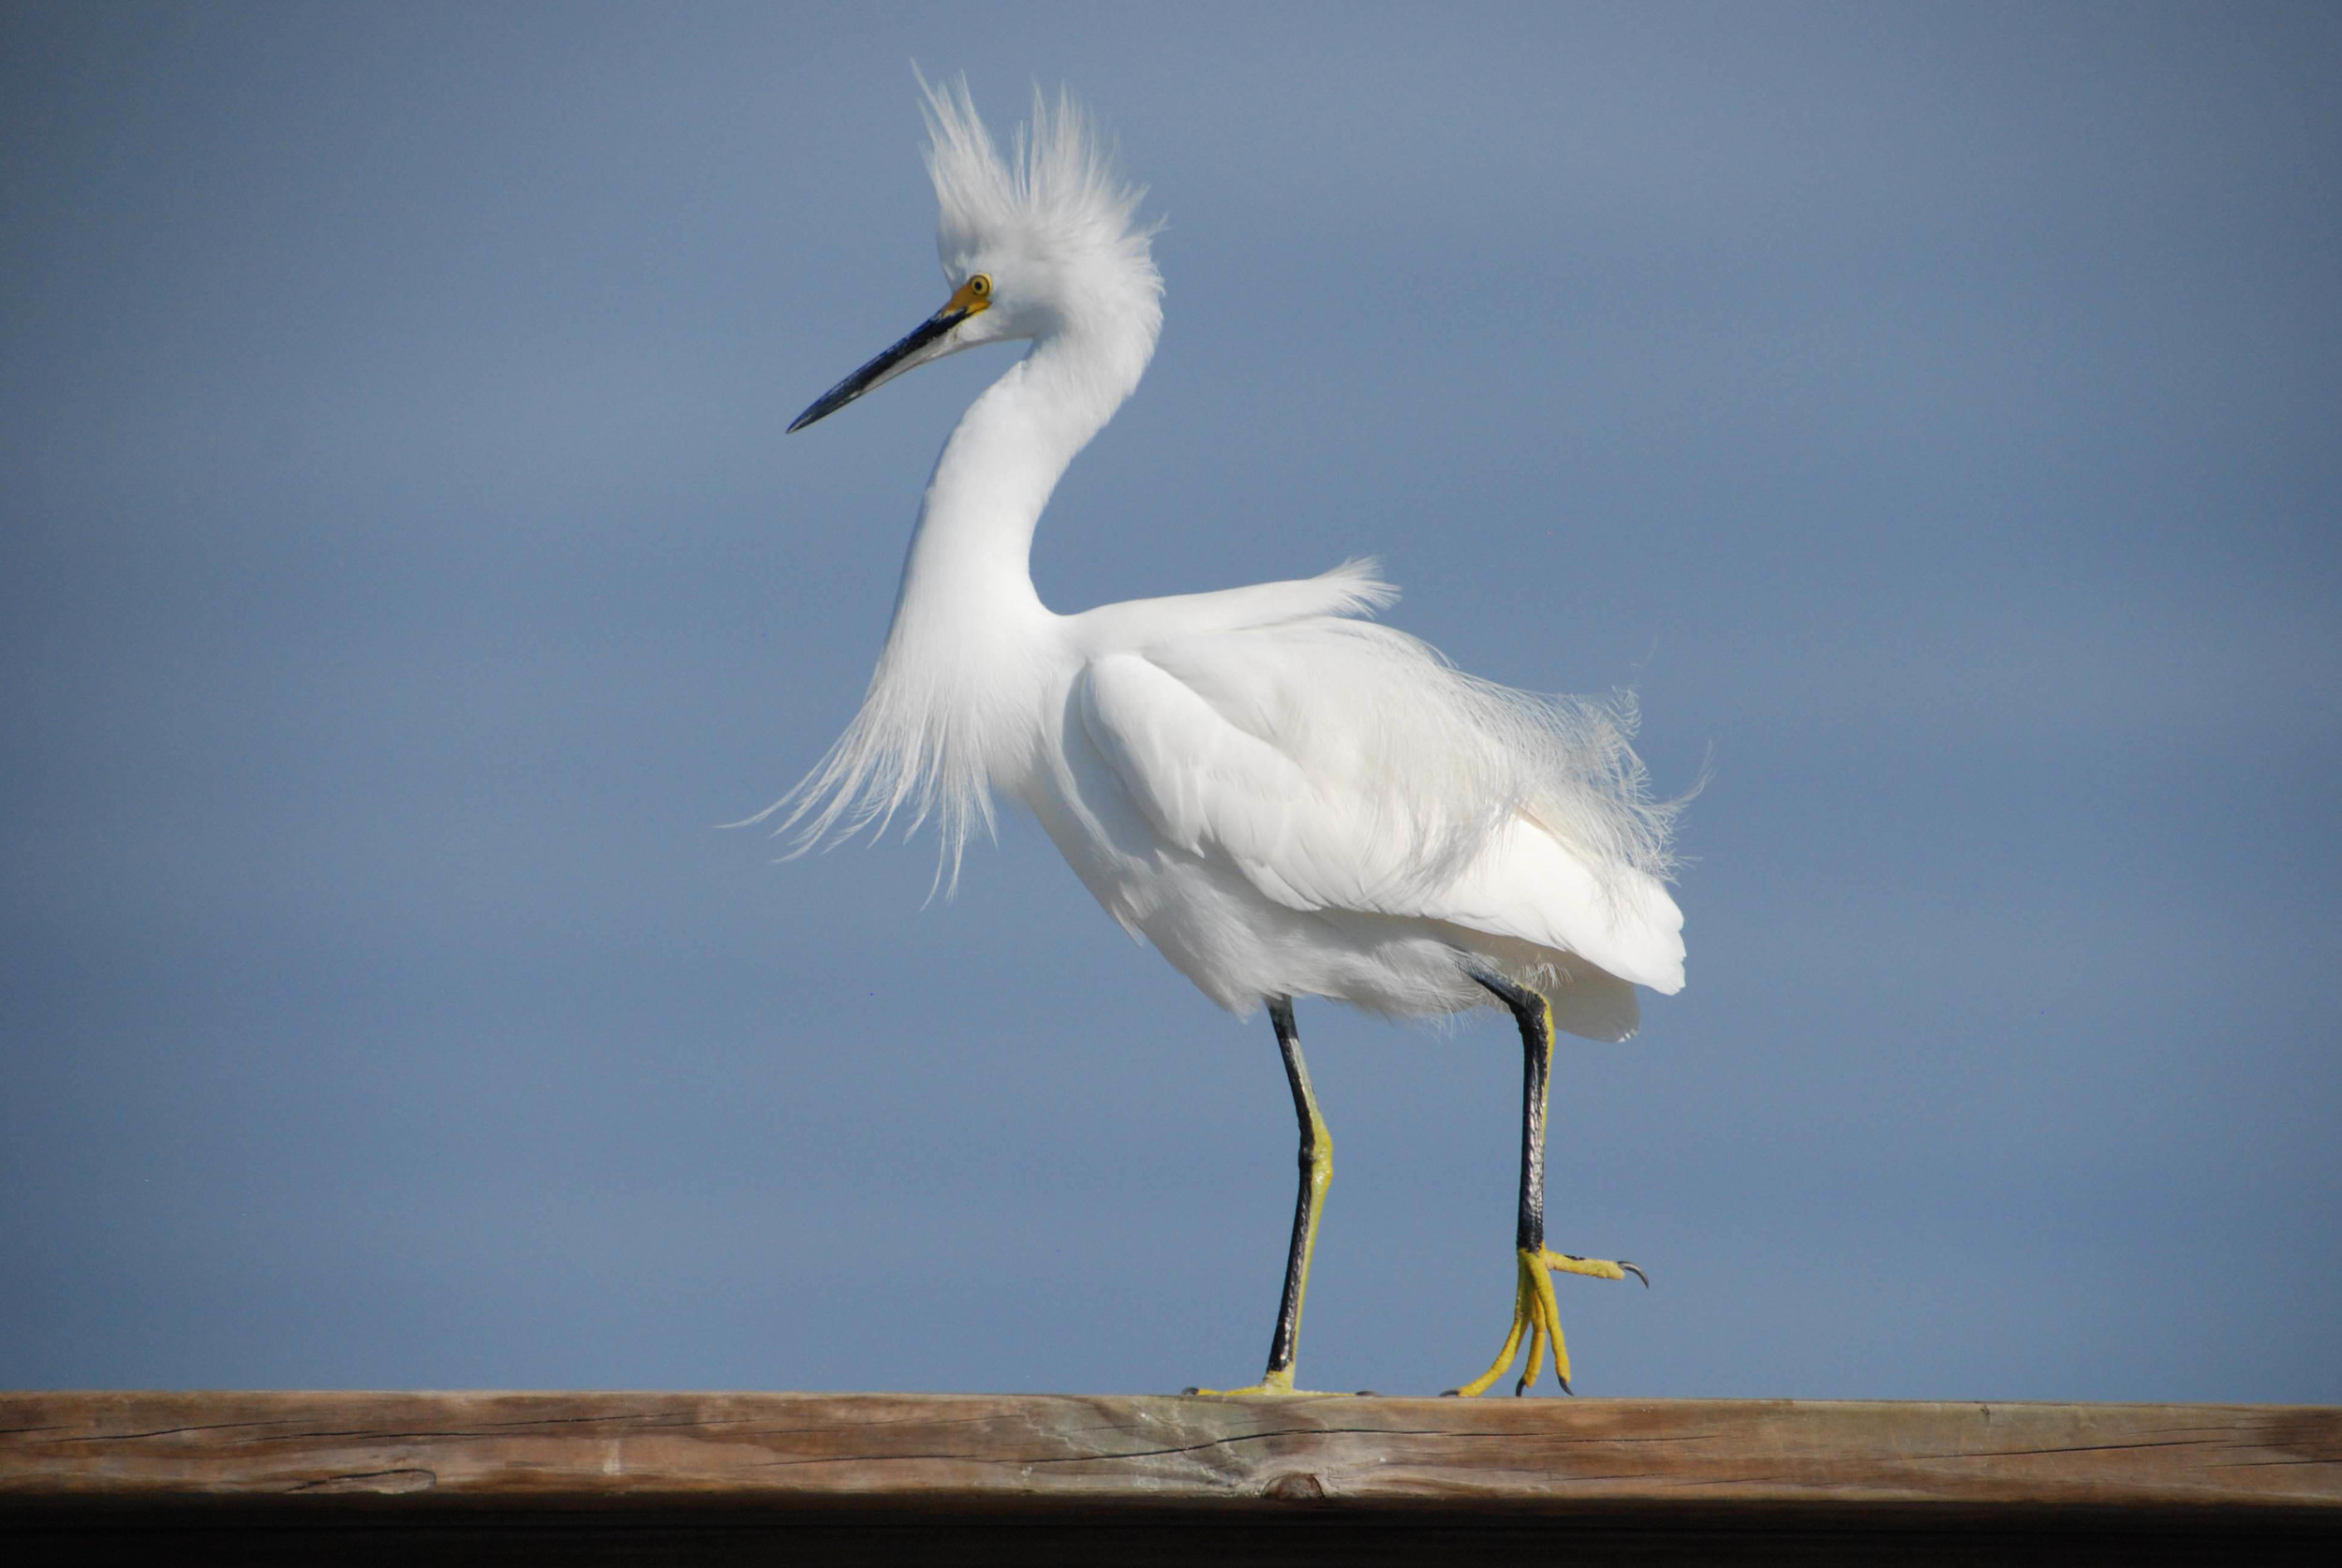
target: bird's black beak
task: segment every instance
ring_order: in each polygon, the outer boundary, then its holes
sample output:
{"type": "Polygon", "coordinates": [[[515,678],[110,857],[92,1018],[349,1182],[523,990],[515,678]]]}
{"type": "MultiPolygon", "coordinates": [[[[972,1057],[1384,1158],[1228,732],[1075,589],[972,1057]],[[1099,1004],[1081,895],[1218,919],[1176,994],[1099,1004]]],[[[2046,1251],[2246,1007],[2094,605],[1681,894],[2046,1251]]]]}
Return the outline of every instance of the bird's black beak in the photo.
{"type": "Polygon", "coordinates": [[[946,342],[947,335],[964,320],[989,308],[993,299],[993,282],[988,274],[976,273],[964,281],[939,310],[917,328],[824,393],[788,427],[791,433],[819,421],[897,375],[965,346],[946,342]]]}
{"type": "Polygon", "coordinates": [[[824,418],[919,361],[922,350],[928,349],[972,312],[956,298],[909,333],[831,388],[787,426],[791,434],[824,418]]]}

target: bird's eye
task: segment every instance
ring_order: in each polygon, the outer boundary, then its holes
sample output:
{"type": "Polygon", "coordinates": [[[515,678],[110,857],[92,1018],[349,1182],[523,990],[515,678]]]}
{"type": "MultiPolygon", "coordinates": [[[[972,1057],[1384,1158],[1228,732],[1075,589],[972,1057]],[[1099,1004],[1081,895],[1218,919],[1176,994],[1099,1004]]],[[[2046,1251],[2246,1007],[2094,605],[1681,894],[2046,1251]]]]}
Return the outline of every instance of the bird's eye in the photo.
{"type": "Polygon", "coordinates": [[[971,276],[968,282],[968,287],[971,294],[976,298],[981,299],[988,297],[992,287],[991,281],[987,274],[978,274],[971,276]]]}

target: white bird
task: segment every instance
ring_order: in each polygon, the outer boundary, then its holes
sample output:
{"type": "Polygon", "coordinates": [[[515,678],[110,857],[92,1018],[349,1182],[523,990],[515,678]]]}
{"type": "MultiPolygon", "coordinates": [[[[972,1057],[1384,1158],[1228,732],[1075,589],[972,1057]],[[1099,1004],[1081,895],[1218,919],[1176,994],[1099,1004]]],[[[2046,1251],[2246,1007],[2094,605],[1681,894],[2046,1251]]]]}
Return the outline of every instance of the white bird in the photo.
{"type": "Polygon", "coordinates": [[[1071,100],[1036,101],[1032,125],[1004,159],[978,118],[965,85],[922,83],[947,302],[915,330],[823,394],[789,427],[801,430],[912,367],[985,344],[1021,340],[1030,348],[966,410],[937,459],[912,535],[885,644],[858,716],[818,767],[776,806],[802,847],[907,812],[912,828],[933,816],[953,874],[969,833],[992,824],[995,792],[1024,802],[1105,910],[1238,1016],[1267,1004],[1299,1117],[1301,1177],[1281,1306],[1265,1378],[1232,1394],[1293,1394],[1296,1346],[1315,1230],[1331,1174],[1331,1145],[1303,1063],[1291,1002],[1312,995],[1405,1018],[1501,1003],[1519,1025],[1526,1064],[1513,1325],[1495,1364],[1459,1392],[1482,1393],[1530,1346],[1517,1394],[1534,1384],[1548,1342],[1563,1389],[1569,1377],[1550,1272],[1622,1280],[1630,1265],[1548,1250],[1543,1231],[1544,1136],[1552,1030],[1622,1041],[1638,1026],[1637,984],[1671,994],[1683,984],[1682,915],[1664,888],[1672,806],[1652,801],[1629,743],[1632,711],[1517,692],[1458,672],[1424,643],[1360,617],[1396,599],[1370,562],[1354,561],[1314,578],[1054,613],[1038,597],[1029,567],[1036,521],[1066,466],[1135,388],[1156,347],[1163,292],[1138,202],[1071,100]]]}

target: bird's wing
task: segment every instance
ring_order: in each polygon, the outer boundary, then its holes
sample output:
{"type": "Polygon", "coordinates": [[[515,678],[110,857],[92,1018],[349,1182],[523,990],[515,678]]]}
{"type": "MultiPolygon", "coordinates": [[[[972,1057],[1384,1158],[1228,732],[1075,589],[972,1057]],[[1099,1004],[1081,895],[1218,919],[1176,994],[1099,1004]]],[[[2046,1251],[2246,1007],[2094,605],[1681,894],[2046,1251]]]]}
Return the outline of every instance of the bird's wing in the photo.
{"type": "Polygon", "coordinates": [[[1682,985],[1681,914],[1656,880],[1623,865],[1597,872],[1530,812],[1491,797],[1452,733],[1416,721],[1446,695],[1439,683],[1457,679],[1410,638],[1356,623],[1315,622],[1181,641],[1092,658],[1076,683],[1083,728],[1149,823],[1169,848],[1237,869],[1262,895],[1296,910],[1339,910],[1433,919],[1581,956],[1615,975],[1671,992],[1682,985]]]}
{"type": "Polygon", "coordinates": [[[1234,722],[1194,688],[1143,653],[1121,653],[1093,658],[1078,679],[1079,712],[1086,732],[1142,814],[1167,846],[1190,855],[1234,866],[1267,898],[1302,911],[1337,908],[1381,911],[1396,871],[1392,843],[1369,834],[1356,792],[1314,773],[1288,750],[1234,722]]]}

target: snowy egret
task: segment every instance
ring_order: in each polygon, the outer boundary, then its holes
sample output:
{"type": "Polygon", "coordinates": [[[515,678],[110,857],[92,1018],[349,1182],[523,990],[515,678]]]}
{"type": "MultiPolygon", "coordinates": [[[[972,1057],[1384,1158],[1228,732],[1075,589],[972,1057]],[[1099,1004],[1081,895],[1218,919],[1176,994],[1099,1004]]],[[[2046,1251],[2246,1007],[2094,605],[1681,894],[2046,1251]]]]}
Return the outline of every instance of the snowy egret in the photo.
{"type": "Polygon", "coordinates": [[[1621,1041],[1638,1025],[1638,984],[1671,994],[1682,984],[1682,915],[1663,887],[1671,807],[1651,800],[1628,741],[1633,715],[1585,700],[1536,698],[1460,673],[1423,643],[1361,617],[1396,598],[1366,561],[1312,578],[1054,614],[1039,599],[1029,569],[1035,525],[1058,479],[1141,379],[1160,332],[1162,283],[1129,186],[1071,101],[1035,102],[1033,124],[1003,158],[975,112],[965,83],[922,83],[947,302],[907,335],[826,392],[789,426],[801,430],[913,367],[979,345],[1015,340],[1031,346],[962,416],[936,461],[905,561],[891,629],[858,716],[821,763],[774,808],[805,846],[906,813],[912,827],[933,816],[953,873],[970,831],[991,825],[995,791],[1024,802],[1104,910],[1235,1014],[1267,1005],[1298,1115],[1300,1179],[1283,1287],[1266,1376],[1234,1394],[1289,1394],[1313,1240],[1331,1174],[1331,1144],[1301,1054],[1292,999],[1312,995],[1410,1018],[1501,1004],[1519,1025],[1525,1059],[1514,1321],[1495,1364],[1459,1392],[1482,1393],[1529,1347],[1517,1394],[1535,1384],[1549,1343],[1562,1388],[1569,1379],[1551,1273],[1621,1280],[1634,1266],[1546,1249],[1542,1172],[1553,1030],[1621,1041]]]}

